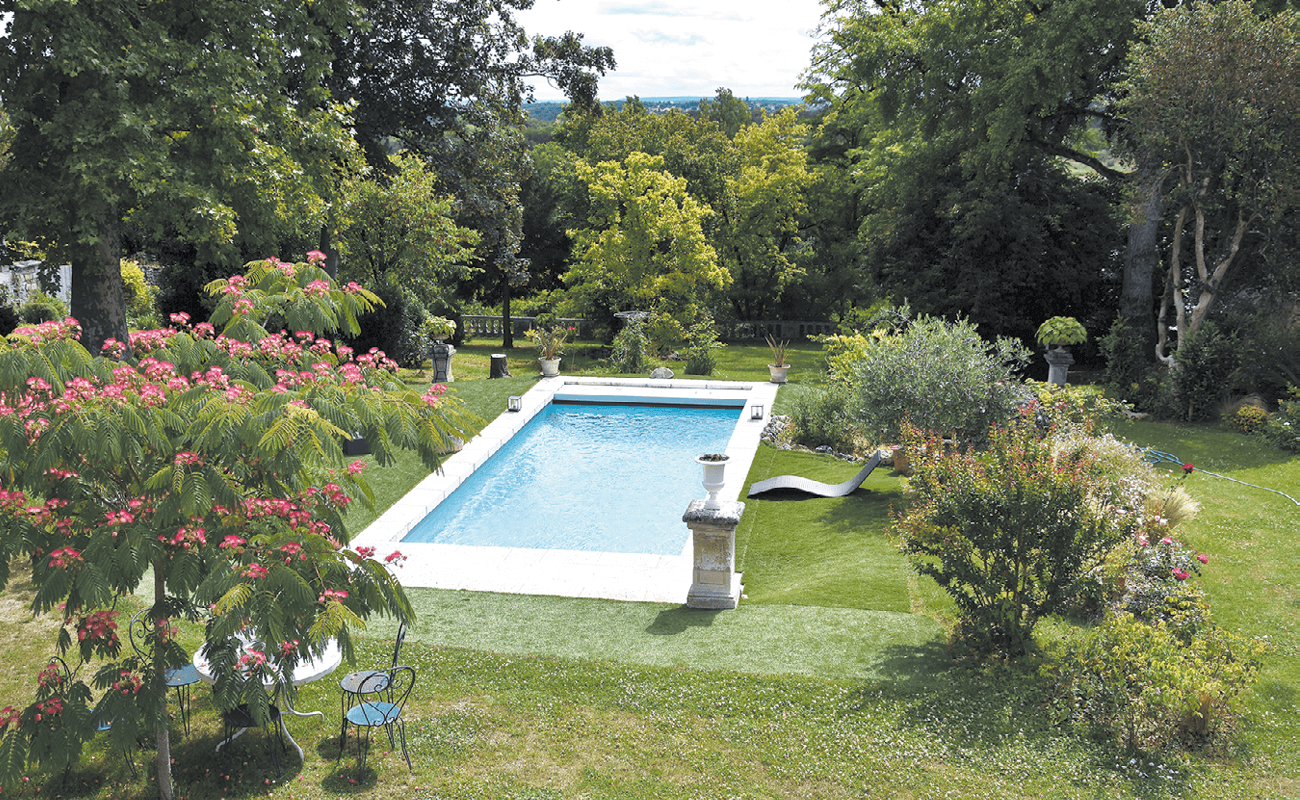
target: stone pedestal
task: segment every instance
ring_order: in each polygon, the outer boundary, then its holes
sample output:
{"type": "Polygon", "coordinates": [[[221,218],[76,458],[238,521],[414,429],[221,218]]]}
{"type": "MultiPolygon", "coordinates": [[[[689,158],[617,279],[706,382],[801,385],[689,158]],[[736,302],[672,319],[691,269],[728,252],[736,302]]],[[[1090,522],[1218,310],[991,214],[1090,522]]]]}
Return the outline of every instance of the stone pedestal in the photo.
{"type": "Polygon", "coordinates": [[[1071,354],[1060,346],[1046,351],[1045,358],[1049,365],[1048,382],[1062,387],[1066,385],[1069,366],[1073,364],[1074,360],[1071,354]]]}
{"type": "Polygon", "coordinates": [[[430,356],[433,369],[433,383],[449,383],[454,381],[451,368],[451,360],[456,351],[454,347],[446,342],[438,341],[433,344],[430,351],[430,356]]]}
{"type": "Polygon", "coordinates": [[[511,373],[509,372],[506,353],[490,355],[490,370],[489,379],[496,379],[500,378],[511,377],[511,373]]]}
{"type": "Polygon", "coordinates": [[[720,501],[715,508],[708,508],[704,499],[697,499],[690,502],[683,519],[692,532],[694,557],[693,578],[686,603],[688,607],[710,609],[731,609],[737,606],[742,591],[741,574],[734,572],[735,532],[745,507],[744,503],[735,501],[720,501]]]}

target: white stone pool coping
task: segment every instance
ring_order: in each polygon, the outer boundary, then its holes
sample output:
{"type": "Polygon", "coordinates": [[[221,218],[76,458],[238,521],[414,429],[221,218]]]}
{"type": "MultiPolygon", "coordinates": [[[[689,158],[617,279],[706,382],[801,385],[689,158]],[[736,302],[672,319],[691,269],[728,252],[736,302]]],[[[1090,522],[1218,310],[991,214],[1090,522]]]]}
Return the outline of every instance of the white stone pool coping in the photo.
{"type": "MultiPolygon", "coordinates": [[[[627,402],[707,403],[712,400],[741,399],[745,404],[725,452],[730,456],[719,500],[737,500],[753,460],[779,388],[778,384],[697,380],[656,380],[563,376],[541,380],[522,396],[521,412],[503,412],[460,450],[446,459],[441,470],[428,476],[353,540],[351,547],[374,546],[380,558],[397,549],[408,558],[395,573],[404,586],[522,594],[536,594],[684,604],[692,579],[692,544],[689,538],[681,555],[655,555],[401,542],[403,536],[558,395],[566,399],[612,397],[627,402]],[[764,407],[761,419],[751,418],[754,404],[764,407]]],[[[556,503],[581,502],[581,498],[556,498],[556,503]]]]}

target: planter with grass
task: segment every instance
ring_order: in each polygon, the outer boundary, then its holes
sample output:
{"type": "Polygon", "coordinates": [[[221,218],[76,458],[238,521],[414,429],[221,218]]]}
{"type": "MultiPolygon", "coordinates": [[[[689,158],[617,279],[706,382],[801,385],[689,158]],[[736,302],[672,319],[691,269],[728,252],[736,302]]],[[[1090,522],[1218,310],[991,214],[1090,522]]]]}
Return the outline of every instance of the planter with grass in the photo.
{"type": "Polygon", "coordinates": [[[787,375],[790,365],[786,358],[789,340],[778,340],[769,334],[766,339],[773,356],[773,362],[768,365],[770,373],[770,382],[774,383],[783,384],[787,382],[787,375]]]}

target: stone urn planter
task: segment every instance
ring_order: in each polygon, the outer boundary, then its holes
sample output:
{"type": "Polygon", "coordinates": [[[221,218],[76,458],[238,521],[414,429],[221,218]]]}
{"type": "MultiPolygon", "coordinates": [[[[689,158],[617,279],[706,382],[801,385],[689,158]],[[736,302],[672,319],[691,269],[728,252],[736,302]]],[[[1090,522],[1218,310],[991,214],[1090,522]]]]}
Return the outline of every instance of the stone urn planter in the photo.
{"type": "Polygon", "coordinates": [[[779,366],[773,364],[769,364],[770,380],[771,383],[783,384],[787,383],[787,374],[791,366],[787,364],[779,366]]]}
{"type": "Polygon", "coordinates": [[[714,509],[720,507],[717,493],[725,484],[725,469],[729,456],[722,453],[710,453],[697,456],[694,460],[703,467],[703,475],[702,484],[708,494],[704,504],[705,508],[714,509]]]}
{"type": "Polygon", "coordinates": [[[543,378],[555,377],[559,375],[559,371],[560,357],[554,358],[539,358],[538,361],[541,368],[541,374],[543,378]]]}

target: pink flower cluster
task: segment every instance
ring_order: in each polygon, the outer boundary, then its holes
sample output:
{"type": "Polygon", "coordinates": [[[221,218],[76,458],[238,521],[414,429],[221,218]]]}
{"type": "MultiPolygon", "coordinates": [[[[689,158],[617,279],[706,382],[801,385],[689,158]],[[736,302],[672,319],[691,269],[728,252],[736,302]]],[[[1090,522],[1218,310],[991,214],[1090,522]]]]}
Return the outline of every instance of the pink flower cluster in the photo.
{"type": "Polygon", "coordinates": [[[318,602],[326,603],[324,602],[336,601],[340,602],[348,597],[348,592],[344,590],[326,589],[318,598],[318,602]]]}
{"type": "Polygon", "coordinates": [[[139,693],[143,685],[141,678],[129,670],[124,669],[119,671],[119,675],[118,680],[114,681],[111,686],[111,691],[115,692],[128,696],[133,696],[139,693]]]}
{"type": "Polygon", "coordinates": [[[248,565],[242,570],[240,574],[245,577],[253,579],[258,579],[266,577],[269,573],[269,569],[258,563],[253,563],[248,565]]]}
{"type": "Polygon", "coordinates": [[[395,551],[384,558],[385,563],[391,566],[401,567],[408,557],[399,551],[395,551]]]}
{"type": "Polygon", "coordinates": [[[238,664],[242,670],[247,671],[261,667],[267,663],[267,658],[264,652],[259,650],[250,648],[243,653],[239,659],[238,664]]]}
{"type": "Polygon", "coordinates": [[[63,700],[59,697],[53,697],[36,703],[37,712],[34,717],[35,721],[40,722],[44,718],[54,717],[63,712],[63,700]]]}
{"type": "Polygon", "coordinates": [[[291,564],[295,555],[301,560],[306,560],[307,556],[304,552],[301,544],[297,542],[289,542],[282,545],[278,548],[284,556],[284,563],[291,564]]]}
{"type": "Polygon", "coordinates": [[[288,640],[282,642],[280,646],[280,651],[283,656],[287,656],[293,652],[300,644],[300,640],[296,639],[288,640]]]}
{"type": "Polygon", "coordinates": [[[93,612],[85,616],[78,627],[77,633],[79,641],[88,641],[94,644],[101,644],[111,647],[119,641],[116,633],[118,612],[110,609],[93,612]]]}
{"type": "Polygon", "coordinates": [[[54,568],[63,569],[67,570],[84,563],[81,552],[69,547],[65,547],[54,550],[50,554],[50,566],[54,568]]]}
{"type": "Polygon", "coordinates": [[[0,730],[2,730],[11,724],[15,724],[19,722],[20,716],[19,712],[11,706],[7,706],[0,710],[0,730]]]}

